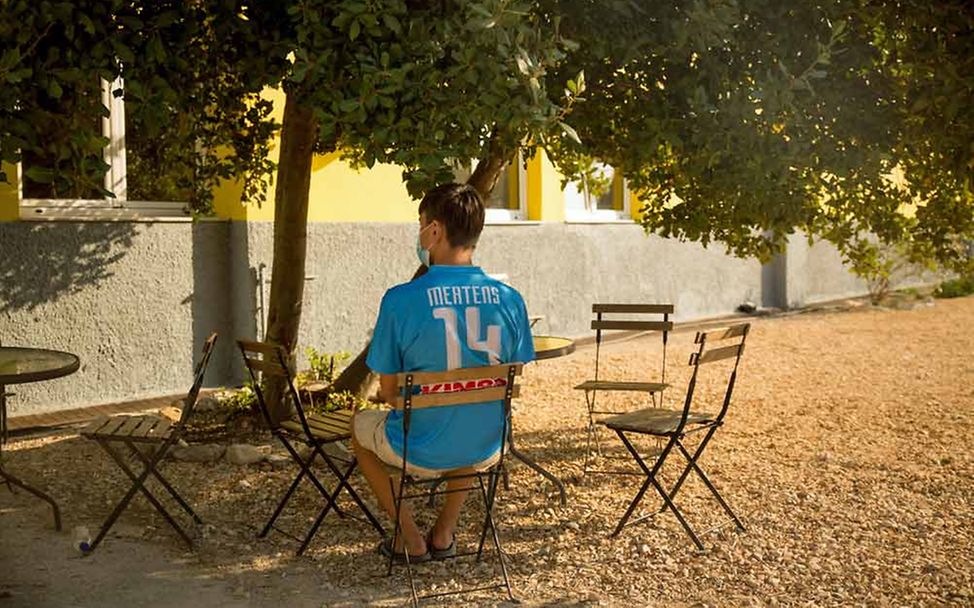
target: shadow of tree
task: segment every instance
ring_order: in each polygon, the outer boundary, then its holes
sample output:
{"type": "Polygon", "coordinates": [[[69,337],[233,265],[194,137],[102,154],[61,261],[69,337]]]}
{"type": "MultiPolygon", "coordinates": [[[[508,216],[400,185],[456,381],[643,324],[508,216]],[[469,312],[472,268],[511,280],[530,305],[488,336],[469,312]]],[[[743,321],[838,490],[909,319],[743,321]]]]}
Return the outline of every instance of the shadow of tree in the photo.
{"type": "Polygon", "coordinates": [[[38,306],[78,292],[84,287],[96,285],[112,276],[112,266],[125,255],[138,231],[133,223],[104,223],[68,222],[46,223],[9,222],[0,224],[0,312],[30,311],[38,306]]]}

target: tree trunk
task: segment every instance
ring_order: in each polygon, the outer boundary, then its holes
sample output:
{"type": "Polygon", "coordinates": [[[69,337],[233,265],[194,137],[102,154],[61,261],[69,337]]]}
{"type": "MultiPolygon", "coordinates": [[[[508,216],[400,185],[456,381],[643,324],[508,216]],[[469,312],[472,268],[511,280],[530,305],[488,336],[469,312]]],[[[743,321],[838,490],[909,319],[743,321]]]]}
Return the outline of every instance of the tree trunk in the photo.
{"type": "MultiPolygon", "coordinates": [[[[301,104],[296,93],[291,92],[286,97],[281,136],[281,149],[278,167],[275,196],[275,211],[273,241],[273,262],[267,326],[266,340],[283,346],[293,360],[293,351],[296,346],[302,307],[306,258],[307,225],[311,168],[318,128],[311,109],[301,104]]],[[[275,422],[288,417],[289,413],[283,399],[285,383],[270,379],[265,393],[272,418],[275,422]]]]}
{"type": "MultiPolygon", "coordinates": [[[[467,183],[477,189],[483,199],[487,199],[497,182],[505,165],[512,155],[509,151],[502,150],[493,137],[489,144],[484,157],[479,160],[478,164],[467,183]]],[[[369,346],[368,342],[364,348],[342,372],[332,385],[335,391],[347,391],[363,399],[367,398],[373,390],[377,377],[365,364],[369,346]]],[[[414,274],[411,280],[423,275],[426,271],[425,266],[420,266],[414,274]]]]}
{"type": "Polygon", "coordinates": [[[478,162],[477,166],[466,182],[475,188],[484,200],[487,200],[494,188],[506,164],[514,154],[510,151],[502,149],[496,138],[492,137],[487,147],[486,153],[478,162]]]}

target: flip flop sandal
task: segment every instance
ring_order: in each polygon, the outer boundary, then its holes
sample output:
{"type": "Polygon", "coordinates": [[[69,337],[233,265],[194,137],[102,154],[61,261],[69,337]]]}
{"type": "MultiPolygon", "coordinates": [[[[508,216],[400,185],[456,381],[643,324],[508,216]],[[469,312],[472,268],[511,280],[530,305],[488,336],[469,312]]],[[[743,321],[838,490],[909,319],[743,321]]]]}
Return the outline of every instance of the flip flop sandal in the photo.
{"type": "MultiPolygon", "coordinates": [[[[380,542],[377,548],[379,554],[387,558],[392,557],[394,562],[404,564],[406,563],[406,556],[405,552],[394,552],[392,548],[392,540],[387,538],[380,542]]],[[[409,555],[409,564],[417,564],[427,562],[431,560],[432,556],[428,546],[426,553],[419,555],[409,555]]]]}
{"type": "Polygon", "coordinates": [[[456,538],[454,533],[451,543],[448,547],[441,549],[435,547],[432,541],[432,535],[431,533],[426,537],[426,542],[429,554],[433,560],[442,560],[455,557],[457,552],[456,543],[456,538]]]}

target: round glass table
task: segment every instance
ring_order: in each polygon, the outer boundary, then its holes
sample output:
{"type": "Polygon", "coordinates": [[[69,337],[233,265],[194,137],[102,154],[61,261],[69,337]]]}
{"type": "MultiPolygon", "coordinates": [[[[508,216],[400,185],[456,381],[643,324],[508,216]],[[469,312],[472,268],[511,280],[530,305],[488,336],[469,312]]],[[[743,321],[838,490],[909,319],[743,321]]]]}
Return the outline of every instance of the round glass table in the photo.
{"type": "Polygon", "coordinates": [[[48,380],[68,375],[78,370],[81,362],[76,355],[61,351],[20,347],[0,347],[0,482],[18,486],[49,503],[53,507],[56,529],[61,530],[60,511],[54,500],[44,493],[28,485],[4,469],[2,459],[2,446],[7,438],[6,385],[27,383],[48,380]]]}
{"type": "Polygon", "coordinates": [[[554,358],[570,354],[575,351],[575,344],[573,340],[563,337],[535,335],[533,339],[536,356],[536,360],[540,360],[554,358]]]}

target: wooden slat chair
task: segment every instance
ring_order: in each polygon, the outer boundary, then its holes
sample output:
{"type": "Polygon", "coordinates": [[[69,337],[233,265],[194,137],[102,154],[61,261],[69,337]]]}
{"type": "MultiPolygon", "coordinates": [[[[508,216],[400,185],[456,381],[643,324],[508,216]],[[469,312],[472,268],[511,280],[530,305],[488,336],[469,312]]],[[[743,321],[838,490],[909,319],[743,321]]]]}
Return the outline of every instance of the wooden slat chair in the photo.
{"type": "Polygon", "coordinates": [[[586,449],[583,469],[584,473],[595,472],[611,473],[615,471],[595,471],[589,469],[590,462],[597,456],[602,456],[597,430],[598,417],[623,413],[616,410],[598,409],[596,402],[598,392],[637,392],[649,395],[653,405],[657,405],[656,396],[664,391],[669,385],[665,382],[668,335],[673,328],[673,322],[669,319],[675,308],[670,304],[593,304],[592,309],[595,317],[591,323],[591,329],[596,330],[596,342],[594,378],[577,385],[573,389],[584,391],[588,416],[588,425],[586,431],[586,449]],[[627,380],[607,380],[600,377],[600,354],[604,331],[659,331],[662,337],[662,357],[659,381],[627,380]],[[606,318],[607,315],[621,315],[627,315],[626,319],[606,318]]]}
{"type": "MultiPolygon", "coordinates": [[[[388,465],[387,470],[402,481],[398,486],[392,481],[395,511],[395,528],[390,547],[395,547],[400,531],[400,511],[405,500],[426,497],[431,492],[437,495],[449,494],[451,490],[436,490],[441,483],[455,479],[476,479],[485,510],[485,517],[477,550],[458,554],[454,557],[476,556],[478,562],[482,559],[487,533],[491,533],[502,580],[495,584],[418,596],[408,552],[403,553],[413,606],[418,605],[420,599],[498,589],[505,589],[509,600],[514,600],[494,517],[494,510],[498,481],[503,475],[505,455],[507,451],[511,418],[511,400],[519,396],[519,387],[516,383],[523,370],[523,363],[507,363],[487,367],[465,368],[442,372],[407,372],[397,374],[399,395],[394,406],[403,410],[403,451],[400,465],[396,469],[388,465]],[[486,470],[469,473],[447,472],[442,476],[434,478],[415,478],[407,473],[410,420],[413,409],[448,406],[469,407],[490,407],[498,401],[503,404],[503,422],[500,439],[501,449],[499,460],[486,470]],[[504,379],[504,385],[471,390],[429,394],[414,394],[414,388],[437,383],[445,384],[462,383],[481,379],[504,379]],[[424,486],[433,486],[428,492],[424,486]]],[[[388,569],[390,575],[396,560],[396,555],[390,555],[388,569]]]]}
{"type": "Polygon", "coordinates": [[[722,426],[730,403],[744,346],[750,327],[747,323],[696,334],[695,343],[699,348],[690,356],[689,365],[693,368],[682,410],[648,408],[608,418],[600,423],[615,431],[646,477],[644,482],[617,525],[611,536],[619,535],[651,484],[660,495],[664,502],[659,511],[637,521],[642,521],[670,509],[698,548],[703,551],[703,544],[674,502],[679,491],[691,471],[695,472],[739,530],[743,532],[744,526],[722,497],[699,465],[700,457],[717,430],[722,426]],[[722,405],[718,413],[709,413],[693,410],[692,405],[701,367],[720,361],[731,362],[722,405]],[[667,457],[675,451],[679,452],[687,463],[672,490],[666,491],[660,483],[658,476],[667,457]],[[647,435],[665,440],[665,446],[646,456],[655,459],[650,468],[627,435],[647,435]],[[688,434],[703,432],[703,437],[691,455],[683,441],[688,434]]]}
{"type": "Polygon", "coordinates": [[[237,342],[254,385],[259,407],[266,424],[283,445],[300,469],[259,535],[262,539],[273,529],[300,542],[297,555],[302,555],[313,539],[324,519],[333,508],[341,518],[346,514],[337,506],[337,498],[343,488],[347,492],[381,536],[385,530],[347,481],[358,463],[351,453],[346,457],[327,452],[324,447],[351,439],[352,410],[341,410],[320,414],[307,414],[293,382],[293,376],[287,364],[287,356],[283,348],[273,343],[238,340],[237,342]],[[300,539],[275,526],[276,521],[302,480],[306,477],[320,493],[325,503],[304,538],[300,539]],[[260,380],[269,377],[283,378],[287,385],[287,398],[295,411],[292,418],[275,423],[266,403],[260,380]],[[325,488],[311,467],[319,456],[338,481],[337,487],[331,491],[325,488]],[[307,456],[302,456],[295,446],[301,443],[311,449],[307,456]]]}
{"type": "Polygon", "coordinates": [[[101,542],[137,492],[141,492],[191,548],[193,543],[190,537],[146,486],[146,482],[150,476],[154,477],[196,524],[202,523],[198,516],[159,471],[159,466],[171,447],[184,433],[186,424],[195,410],[197,399],[218,334],[214,333],[205,341],[200,359],[195,369],[193,384],[184,402],[180,415],[174,420],[165,415],[99,416],[80,431],[81,436],[96,441],[112,458],[132,482],[131,487],[107,518],[94,540],[87,546],[79,547],[86,554],[93,552],[101,542]],[[124,446],[144,467],[140,474],[135,473],[119,452],[119,448],[124,446]]]}

